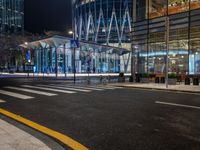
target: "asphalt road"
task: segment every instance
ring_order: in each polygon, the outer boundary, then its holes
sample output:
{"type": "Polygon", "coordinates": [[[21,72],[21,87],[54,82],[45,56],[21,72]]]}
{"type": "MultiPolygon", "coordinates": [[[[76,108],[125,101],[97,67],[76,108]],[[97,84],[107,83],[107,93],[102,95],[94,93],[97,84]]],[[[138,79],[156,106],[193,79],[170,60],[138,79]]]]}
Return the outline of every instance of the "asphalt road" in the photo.
{"type": "MultiPolygon", "coordinates": [[[[69,136],[92,150],[200,150],[200,108],[200,95],[178,93],[147,90],[141,90],[122,88],[101,88],[102,90],[94,90],[99,88],[88,88],[89,92],[76,91],[76,93],[70,94],[41,89],[41,87],[50,86],[47,88],[56,89],[61,88],[64,86],[70,88],[71,83],[62,81],[50,80],[42,81],[44,80],[10,79],[0,79],[0,90],[8,91],[26,95],[33,97],[32,99],[20,99],[11,95],[0,94],[0,99],[7,101],[4,103],[0,103],[0,107],[52,129],[69,136]],[[54,96],[46,96],[38,94],[30,93],[13,89],[8,89],[4,87],[8,86],[22,88],[22,85],[29,85],[37,87],[37,88],[26,87],[26,89],[43,91],[58,94],[54,96]],[[156,103],[157,101],[167,103],[166,105],[156,103]],[[167,105],[169,104],[182,104],[179,106],[167,105]],[[182,106],[195,106],[190,108],[184,107],[182,106]]],[[[75,85],[75,89],[85,89],[80,85],[75,85]]]]}

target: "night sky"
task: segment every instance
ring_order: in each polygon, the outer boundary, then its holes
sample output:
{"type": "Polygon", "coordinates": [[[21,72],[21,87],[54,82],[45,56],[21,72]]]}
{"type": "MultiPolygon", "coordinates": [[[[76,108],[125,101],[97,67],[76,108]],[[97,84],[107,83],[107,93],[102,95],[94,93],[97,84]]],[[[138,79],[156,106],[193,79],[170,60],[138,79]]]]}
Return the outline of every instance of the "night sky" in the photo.
{"type": "Polygon", "coordinates": [[[67,30],[66,31],[71,29],[71,0],[25,0],[25,30],[32,33],[42,33],[44,30],[49,31],[47,30],[63,31],[67,30]]]}

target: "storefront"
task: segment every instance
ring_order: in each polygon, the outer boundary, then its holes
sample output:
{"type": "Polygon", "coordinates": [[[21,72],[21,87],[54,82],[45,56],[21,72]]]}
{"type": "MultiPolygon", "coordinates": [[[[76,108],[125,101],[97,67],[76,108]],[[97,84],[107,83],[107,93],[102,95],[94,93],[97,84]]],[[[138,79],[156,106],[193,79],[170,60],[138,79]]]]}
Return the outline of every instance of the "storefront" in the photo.
{"type": "Polygon", "coordinates": [[[168,63],[169,67],[168,72],[173,73],[184,75],[188,74],[195,75],[200,74],[200,9],[200,0],[167,0],[169,1],[161,0],[135,0],[134,7],[134,25],[132,35],[132,41],[134,49],[138,57],[136,65],[137,72],[140,73],[165,74],[166,69],[167,55],[167,45],[168,47],[168,63]],[[169,28],[169,41],[167,44],[167,28],[169,28]],[[169,23],[165,22],[167,17],[169,19],[169,23]]]}

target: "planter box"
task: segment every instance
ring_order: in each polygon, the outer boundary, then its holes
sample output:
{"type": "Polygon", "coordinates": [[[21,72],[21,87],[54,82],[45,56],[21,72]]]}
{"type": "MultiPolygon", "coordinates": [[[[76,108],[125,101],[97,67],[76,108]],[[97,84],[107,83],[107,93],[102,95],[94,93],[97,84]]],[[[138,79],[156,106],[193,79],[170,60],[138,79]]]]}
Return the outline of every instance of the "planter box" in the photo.
{"type": "Polygon", "coordinates": [[[161,77],[160,79],[160,83],[165,83],[165,77],[161,77]]]}
{"type": "Polygon", "coordinates": [[[141,82],[144,83],[149,83],[149,78],[142,78],[141,82]]]}
{"type": "Polygon", "coordinates": [[[169,78],[168,80],[168,84],[171,85],[176,85],[177,79],[175,78],[169,78]]]}
{"type": "Polygon", "coordinates": [[[187,77],[185,79],[185,85],[190,85],[190,79],[191,78],[187,77]]]}
{"type": "Polygon", "coordinates": [[[193,85],[197,85],[198,87],[199,83],[199,78],[193,78],[193,85]]]}
{"type": "Polygon", "coordinates": [[[135,79],[137,84],[138,83],[140,82],[140,77],[138,76],[137,75],[135,79]]]}
{"type": "Polygon", "coordinates": [[[155,79],[155,83],[159,83],[160,81],[159,77],[156,77],[155,79]]]}

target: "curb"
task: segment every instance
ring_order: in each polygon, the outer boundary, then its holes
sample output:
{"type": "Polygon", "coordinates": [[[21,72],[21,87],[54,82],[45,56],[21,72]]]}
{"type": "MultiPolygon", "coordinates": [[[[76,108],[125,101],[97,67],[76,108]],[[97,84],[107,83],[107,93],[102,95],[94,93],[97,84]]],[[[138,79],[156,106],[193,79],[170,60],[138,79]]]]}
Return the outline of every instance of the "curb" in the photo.
{"type": "Polygon", "coordinates": [[[173,92],[178,92],[187,93],[196,94],[200,94],[200,92],[193,91],[183,90],[169,89],[162,89],[158,88],[144,87],[136,87],[130,86],[118,85],[114,85],[117,87],[129,88],[138,89],[154,90],[164,91],[173,92]]]}

